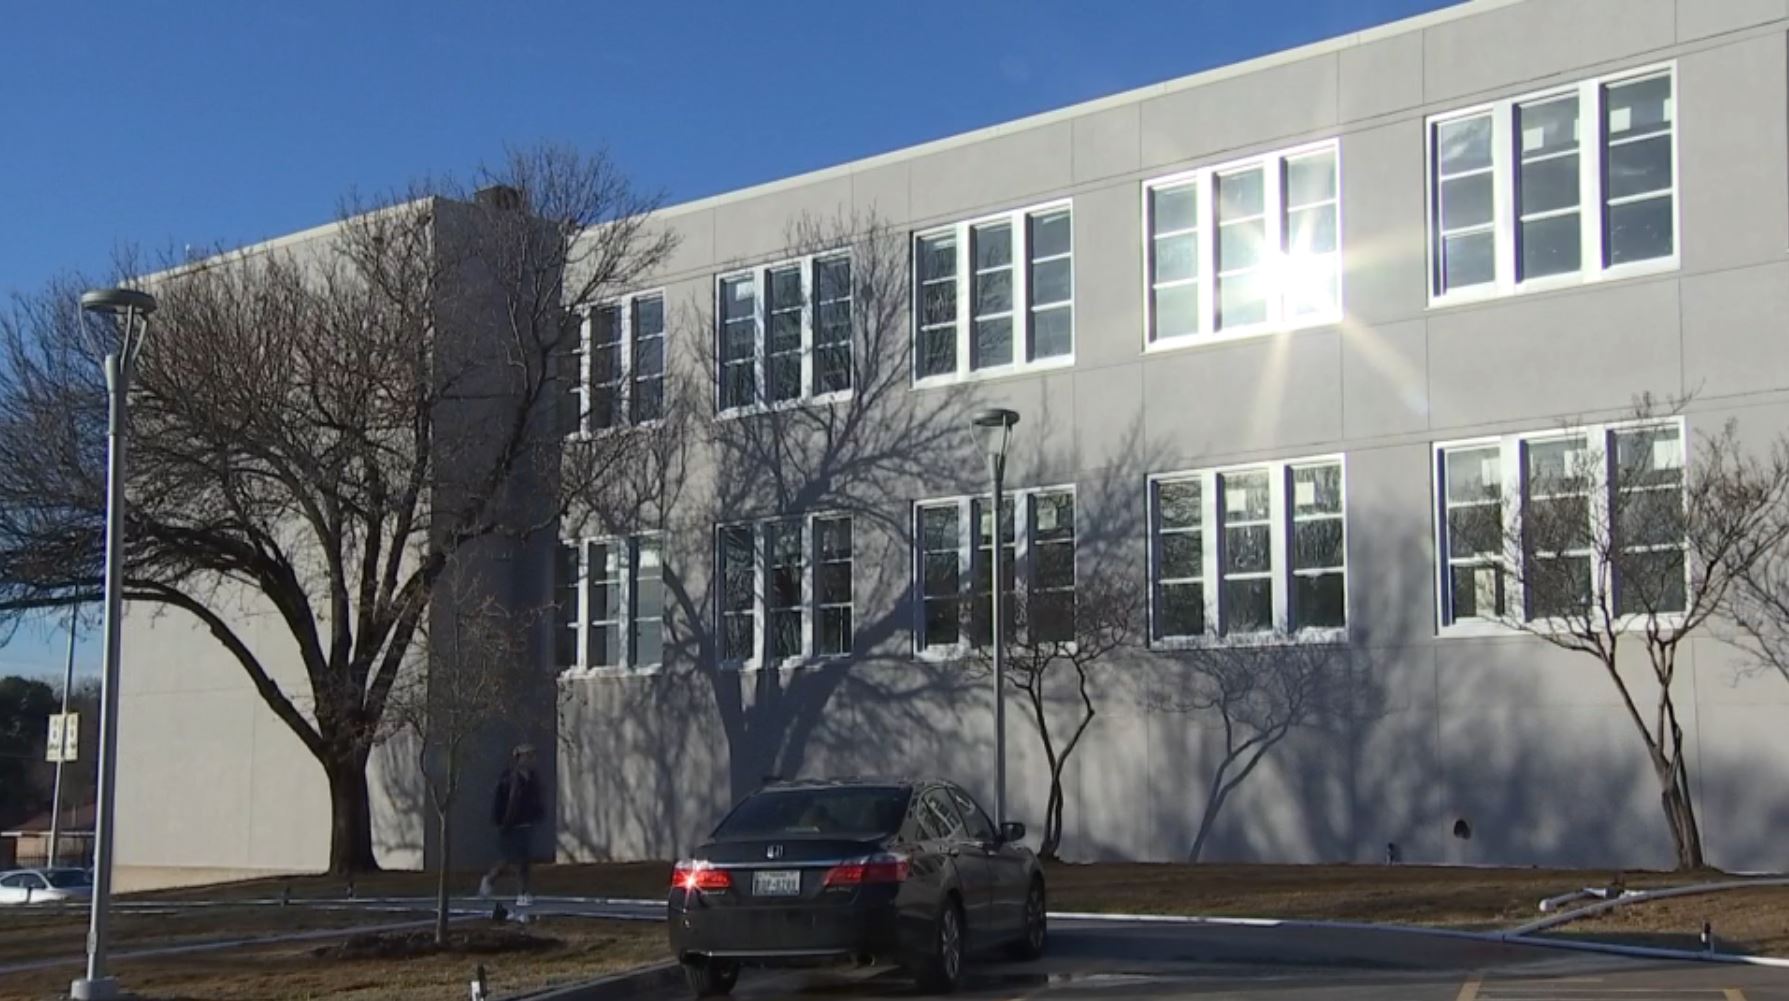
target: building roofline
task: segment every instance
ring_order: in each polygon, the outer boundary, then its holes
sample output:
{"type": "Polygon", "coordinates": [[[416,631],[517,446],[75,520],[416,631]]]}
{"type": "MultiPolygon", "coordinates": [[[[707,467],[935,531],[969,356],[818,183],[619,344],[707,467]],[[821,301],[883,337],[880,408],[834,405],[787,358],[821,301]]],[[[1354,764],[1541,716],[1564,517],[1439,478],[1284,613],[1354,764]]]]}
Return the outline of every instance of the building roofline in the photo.
{"type": "Polygon", "coordinates": [[[1204,86],[1229,79],[1398,36],[1520,4],[1527,0],[1464,0],[1456,5],[1192,74],[851,161],[663,207],[652,214],[661,218],[675,217],[826,180],[849,176],[861,171],[918,158],[962,146],[1065,121],[1088,114],[1204,86]]]}

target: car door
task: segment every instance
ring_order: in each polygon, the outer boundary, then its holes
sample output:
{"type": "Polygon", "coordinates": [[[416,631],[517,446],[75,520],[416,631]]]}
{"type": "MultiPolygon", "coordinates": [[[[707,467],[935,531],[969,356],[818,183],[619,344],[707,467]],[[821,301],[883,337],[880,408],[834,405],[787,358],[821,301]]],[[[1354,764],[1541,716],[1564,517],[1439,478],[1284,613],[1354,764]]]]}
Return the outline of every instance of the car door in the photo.
{"type": "Polygon", "coordinates": [[[990,896],[990,926],[998,938],[1016,937],[1023,929],[1025,899],[1029,888],[1029,854],[1019,845],[998,844],[993,823],[971,796],[961,789],[953,786],[948,790],[965,820],[966,829],[979,845],[989,884],[990,896]]]}
{"type": "Polygon", "coordinates": [[[29,872],[13,872],[0,877],[0,903],[20,904],[29,900],[27,886],[35,886],[35,877],[29,872]]]}
{"type": "Polygon", "coordinates": [[[945,789],[933,787],[921,794],[922,825],[943,832],[938,839],[939,847],[955,871],[963,901],[965,924],[971,936],[986,935],[991,926],[992,890],[990,883],[990,873],[982,846],[973,839],[965,828],[964,820],[953,799],[945,789]]]}

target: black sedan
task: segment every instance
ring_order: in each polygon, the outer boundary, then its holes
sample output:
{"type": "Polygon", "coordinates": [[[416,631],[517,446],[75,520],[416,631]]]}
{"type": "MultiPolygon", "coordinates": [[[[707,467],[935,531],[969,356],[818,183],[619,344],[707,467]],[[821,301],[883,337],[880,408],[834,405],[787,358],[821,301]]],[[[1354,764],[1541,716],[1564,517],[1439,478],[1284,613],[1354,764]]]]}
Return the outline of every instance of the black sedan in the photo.
{"type": "Polygon", "coordinates": [[[949,782],[841,780],[772,783],[740,801],[693,856],[676,864],[669,899],[669,942],[698,997],[724,995],[733,988],[742,965],[785,966],[832,961],[893,962],[907,967],[927,990],[943,993],[957,988],[966,952],[1001,947],[1013,958],[1034,958],[1043,951],[1046,933],[1044,876],[1034,855],[1020,844],[1024,826],[1010,822],[999,832],[971,796],[949,782]]]}

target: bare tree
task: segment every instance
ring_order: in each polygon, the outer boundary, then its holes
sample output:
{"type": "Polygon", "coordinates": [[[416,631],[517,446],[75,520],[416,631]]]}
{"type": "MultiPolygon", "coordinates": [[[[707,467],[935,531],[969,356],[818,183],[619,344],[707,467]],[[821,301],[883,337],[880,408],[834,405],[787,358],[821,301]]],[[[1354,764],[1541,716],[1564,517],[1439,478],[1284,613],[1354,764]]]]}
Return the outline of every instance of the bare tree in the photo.
{"type": "Polygon", "coordinates": [[[1599,437],[1574,430],[1526,443],[1516,483],[1504,485],[1499,477],[1449,469],[1451,556],[1476,555],[1476,561],[1450,572],[1474,574],[1475,615],[1596,660],[1615,688],[1645,750],[1659,786],[1679,868],[1699,868],[1704,859],[1675,694],[1678,656],[1684,642],[1727,606],[1736,586],[1782,538],[1781,506],[1789,492],[1789,466],[1780,455],[1767,463],[1747,455],[1731,422],[1717,434],[1700,436],[1688,458],[1676,420],[1682,404],[1664,406],[1647,397],[1637,401],[1629,417],[1599,437]],[[1623,674],[1621,652],[1629,644],[1642,649],[1653,690],[1636,692],[1633,677],[1623,674]],[[1486,502],[1478,507],[1455,504],[1473,497],[1486,502]]]}
{"type": "Polygon", "coordinates": [[[543,616],[530,610],[509,608],[498,598],[491,579],[457,560],[437,585],[433,609],[412,647],[413,658],[393,685],[381,729],[384,740],[407,740],[435,811],[438,838],[436,942],[446,944],[450,877],[453,861],[452,819],[468,754],[509,728],[524,725],[534,717],[551,682],[530,655],[529,636],[543,616]]]}
{"type": "MultiPolygon", "coordinates": [[[[1063,836],[1065,801],[1062,776],[1070,759],[1099,711],[1100,671],[1119,655],[1141,646],[1140,601],[1134,589],[1099,578],[1078,583],[1071,592],[1026,587],[1009,590],[1004,598],[1010,614],[1005,666],[1007,684],[1022,697],[1047,761],[1049,775],[1045,817],[1039,852],[1040,858],[1057,859],[1063,836]]],[[[970,600],[968,619],[984,641],[971,649],[970,662],[978,676],[989,677],[992,670],[988,599],[984,589],[980,598],[970,600]]],[[[1074,581],[1072,565],[1064,578],[1074,581]]],[[[1034,566],[1034,573],[1049,570],[1034,566]]]]}
{"type": "MultiPolygon", "coordinates": [[[[1758,559],[1739,569],[1724,612],[1734,627],[1723,636],[1748,654],[1755,667],[1773,671],[1789,682],[1789,496],[1778,493],[1766,518],[1758,559]]],[[[1754,460],[1748,466],[1748,481],[1763,488],[1789,478],[1789,436],[1779,436],[1767,458],[1754,460]]]]}
{"type": "Polygon", "coordinates": [[[1173,713],[1215,722],[1223,737],[1222,752],[1206,783],[1206,794],[1188,861],[1200,862],[1222,810],[1233,793],[1287,736],[1297,730],[1324,726],[1345,719],[1359,719],[1370,713],[1365,695],[1371,690],[1357,670],[1351,649],[1339,643],[1309,641],[1293,634],[1272,633],[1236,636],[1194,646],[1175,654],[1168,670],[1177,672],[1176,683],[1151,693],[1147,702],[1151,711],[1173,713]]]}
{"type": "MultiPolygon", "coordinates": [[[[580,343],[565,307],[622,291],[663,262],[672,245],[648,220],[655,201],[636,192],[608,158],[548,148],[518,154],[478,177],[476,196],[453,184],[425,184],[394,198],[347,204],[341,225],[301,248],[265,247],[170,267],[149,280],[161,302],[134,386],[125,597],[191,614],[230,652],[266,704],[322,765],[330,790],[332,871],[374,867],[365,765],[388,699],[450,558],[470,542],[501,538],[515,544],[553,526],[575,498],[597,497],[613,471],[632,468],[645,432],[565,441],[557,431],[578,397],[565,365],[580,343]],[[289,688],[238,629],[244,597],[278,615],[304,682],[289,688]]],[[[99,365],[107,337],[78,320],[78,282],[63,282],[0,319],[0,615],[97,599],[102,582],[104,392],[99,365]]]]}

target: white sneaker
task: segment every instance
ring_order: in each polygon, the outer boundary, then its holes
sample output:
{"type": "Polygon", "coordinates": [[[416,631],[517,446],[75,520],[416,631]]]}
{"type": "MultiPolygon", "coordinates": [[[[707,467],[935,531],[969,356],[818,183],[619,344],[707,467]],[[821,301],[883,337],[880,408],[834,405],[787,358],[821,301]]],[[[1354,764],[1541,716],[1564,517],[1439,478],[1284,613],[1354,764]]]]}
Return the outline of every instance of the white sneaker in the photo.
{"type": "Polygon", "coordinates": [[[532,906],[534,902],[532,895],[527,893],[523,893],[516,898],[516,906],[519,908],[524,908],[532,906]]]}
{"type": "Polygon", "coordinates": [[[484,899],[490,899],[493,894],[493,888],[491,878],[487,875],[482,877],[479,884],[478,893],[479,898],[484,899]]]}

